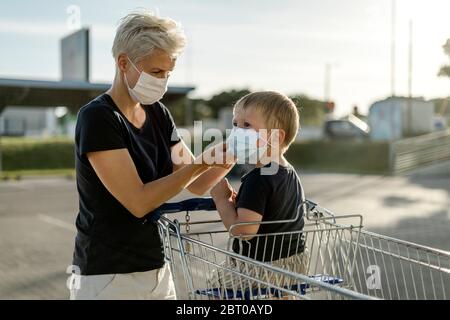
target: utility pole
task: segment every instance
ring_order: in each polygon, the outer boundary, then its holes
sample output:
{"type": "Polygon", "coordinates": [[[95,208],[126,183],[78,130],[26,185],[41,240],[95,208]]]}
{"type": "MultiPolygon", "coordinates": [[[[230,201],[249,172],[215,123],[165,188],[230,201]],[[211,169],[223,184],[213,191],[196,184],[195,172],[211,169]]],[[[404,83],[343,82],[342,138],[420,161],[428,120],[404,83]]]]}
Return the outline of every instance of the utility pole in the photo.
{"type": "Polygon", "coordinates": [[[2,147],[3,149],[2,143],[2,139],[4,130],[3,115],[4,107],[3,109],[0,105],[0,177],[3,172],[3,152],[2,147]]]}
{"type": "MultiPolygon", "coordinates": [[[[395,83],[396,57],[396,0],[391,0],[391,44],[390,48],[391,58],[391,68],[390,72],[391,84],[391,97],[395,97],[396,93],[395,83]]],[[[391,103],[390,112],[390,132],[391,130],[390,139],[394,140],[395,125],[393,120],[393,116],[395,101],[391,98],[390,105],[391,103]]]]}
{"type": "Polygon", "coordinates": [[[396,56],[396,0],[392,0],[391,7],[391,96],[394,97],[396,93],[395,89],[396,91],[395,84],[396,56]]]}
{"type": "Polygon", "coordinates": [[[324,86],[324,99],[326,103],[330,102],[331,81],[331,65],[330,63],[326,63],[325,67],[324,86]]]}
{"type": "Polygon", "coordinates": [[[409,22],[409,40],[408,61],[409,61],[408,66],[408,135],[412,135],[413,131],[412,124],[412,81],[413,74],[412,76],[413,70],[413,23],[411,19],[409,22]]]}
{"type": "MultiPolygon", "coordinates": [[[[186,72],[185,77],[185,81],[188,86],[191,86],[193,83],[193,48],[192,39],[191,39],[187,48],[185,58],[186,56],[186,60],[185,68],[186,72]]],[[[186,94],[185,107],[185,126],[189,127],[193,125],[194,119],[194,107],[192,102],[190,98],[186,94]]]]}

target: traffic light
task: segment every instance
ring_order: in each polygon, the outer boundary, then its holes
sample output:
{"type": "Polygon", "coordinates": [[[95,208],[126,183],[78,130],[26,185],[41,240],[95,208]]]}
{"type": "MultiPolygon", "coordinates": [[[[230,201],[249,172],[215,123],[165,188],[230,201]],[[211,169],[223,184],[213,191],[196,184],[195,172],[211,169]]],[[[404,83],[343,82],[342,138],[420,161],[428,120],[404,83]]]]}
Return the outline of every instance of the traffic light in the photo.
{"type": "Polygon", "coordinates": [[[331,101],[329,101],[325,103],[325,112],[327,113],[331,113],[333,112],[335,107],[335,103],[331,101]]]}

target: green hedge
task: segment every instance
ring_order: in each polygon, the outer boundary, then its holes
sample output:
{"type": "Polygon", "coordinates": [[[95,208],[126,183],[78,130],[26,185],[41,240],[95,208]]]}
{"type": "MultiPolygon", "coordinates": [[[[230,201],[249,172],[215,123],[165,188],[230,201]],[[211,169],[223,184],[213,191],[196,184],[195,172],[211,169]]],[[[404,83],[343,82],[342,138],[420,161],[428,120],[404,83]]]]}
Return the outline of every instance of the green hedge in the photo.
{"type": "Polygon", "coordinates": [[[2,162],[3,170],[7,171],[20,170],[51,169],[59,169],[74,168],[74,144],[71,139],[63,138],[40,139],[24,138],[2,138],[1,144],[2,154],[2,162]]]}
{"type": "MultiPolygon", "coordinates": [[[[312,142],[292,144],[285,157],[294,165],[302,170],[329,172],[365,173],[383,174],[388,173],[389,165],[388,159],[389,155],[388,143],[354,142],[327,142],[312,142]]],[[[42,140],[25,138],[3,138],[1,142],[3,157],[3,170],[7,171],[18,170],[59,169],[74,168],[74,145],[72,139],[62,138],[55,138],[42,140]]]]}
{"type": "Polygon", "coordinates": [[[322,142],[315,142],[299,143],[291,145],[285,157],[294,165],[301,170],[328,172],[357,173],[378,174],[389,174],[389,147],[388,143],[359,142],[331,141],[324,141],[322,142]]]}

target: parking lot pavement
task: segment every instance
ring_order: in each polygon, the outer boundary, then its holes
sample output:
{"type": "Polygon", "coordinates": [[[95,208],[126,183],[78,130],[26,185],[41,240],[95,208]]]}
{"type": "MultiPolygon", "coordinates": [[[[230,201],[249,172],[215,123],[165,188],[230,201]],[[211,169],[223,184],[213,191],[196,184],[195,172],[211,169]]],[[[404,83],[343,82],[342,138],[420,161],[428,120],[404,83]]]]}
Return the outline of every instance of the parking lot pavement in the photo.
{"type": "MultiPolygon", "coordinates": [[[[65,284],[68,275],[64,272],[71,261],[75,232],[74,223],[77,212],[78,202],[75,181],[62,178],[43,178],[0,182],[0,273],[0,299],[67,299],[68,293],[65,284]]],[[[366,229],[391,236],[450,251],[450,177],[416,178],[349,175],[343,174],[300,174],[307,197],[338,214],[358,213],[363,215],[366,229]]],[[[184,192],[172,201],[193,197],[189,193],[184,192]]],[[[239,181],[232,181],[233,186],[238,189],[239,181]]],[[[203,218],[215,216],[203,214],[203,218]]],[[[182,219],[184,215],[177,215],[182,219]]]]}

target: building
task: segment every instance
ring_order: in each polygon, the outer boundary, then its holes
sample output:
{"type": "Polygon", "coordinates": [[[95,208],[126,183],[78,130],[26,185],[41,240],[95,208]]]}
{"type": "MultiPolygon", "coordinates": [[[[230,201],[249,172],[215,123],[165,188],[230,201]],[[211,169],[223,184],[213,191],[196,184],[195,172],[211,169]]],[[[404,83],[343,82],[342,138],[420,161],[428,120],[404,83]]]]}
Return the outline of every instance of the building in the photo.
{"type": "Polygon", "coordinates": [[[368,117],[370,129],[370,138],[375,141],[392,140],[400,139],[405,137],[425,134],[434,131],[434,102],[426,101],[422,98],[415,98],[391,97],[384,100],[376,102],[370,107],[368,117]]]}
{"type": "MultiPolygon", "coordinates": [[[[62,134],[72,134],[75,120],[74,116],[80,108],[91,100],[108,90],[111,84],[107,83],[90,83],[89,29],[83,28],[61,39],[61,81],[14,79],[0,78],[0,134],[20,136],[26,135],[36,136],[62,134]],[[61,132],[58,119],[61,115],[60,111],[65,108],[73,117],[65,124],[66,128],[61,132]]],[[[171,104],[185,98],[188,93],[195,87],[175,87],[171,86],[162,101],[170,108],[171,104]]]]}
{"type": "MultiPolygon", "coordinates": [[[[76,114],[78,109],[94,98],[103,93],[111,86],[107,83],[93,83],[82,81],[63,80],[59,81],[34,80],[12,79],[4,79],[0,78],[0,132],[4,135],[13,135],[17,136],[30,135],[34,136],[47,135],[52,135],[60,133],[57,126],[58,110],[62,107],[66,107],[71,114],[76,114]]],[[[192,87],[169,87],[167,92],[162,101],[168,106],[180,99],[184,99],[188,93],[195,89],[192,87]]],[[[74,126],[69,123],[68,126],[74,126]]]]}

